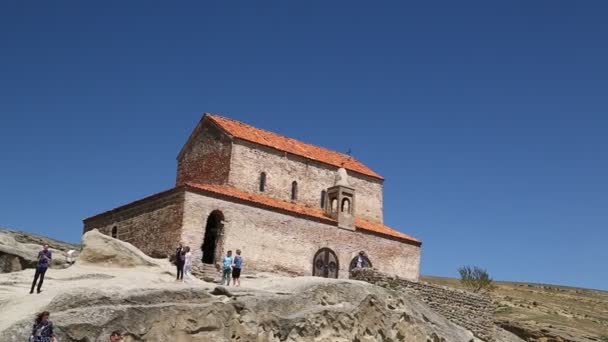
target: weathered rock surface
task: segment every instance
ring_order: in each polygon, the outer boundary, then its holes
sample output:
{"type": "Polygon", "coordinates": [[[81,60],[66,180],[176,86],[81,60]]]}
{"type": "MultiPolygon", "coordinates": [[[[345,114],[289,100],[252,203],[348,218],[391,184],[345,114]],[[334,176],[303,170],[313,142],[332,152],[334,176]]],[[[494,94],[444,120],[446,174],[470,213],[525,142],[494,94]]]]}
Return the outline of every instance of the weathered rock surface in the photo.
{"type": "Polygon", "coordinates": [[[78,263],[89,264],[93,264],[101,266],[124,267],[147,266],[159,266],[159,263],[154,259],[146,255],[138,249],[129,243],[118,240],[103,234],[96,229],[83,234],[83,249],[78,258],[78,263]]]}
{"type": "MultiPolygon", "coordinates": [[[[92,231],[84,237],[84,249],[74,267],[48,271],[43,294],[31,296],[28,291],[33,269],[0,275],[0,342],[26,341],[35,313],[45,310],[50,311],[60,341],[107,341],[110,332],[117,329],[127,333],[126,341],[303,341],[359,342],[384,341],[462,342],[477,341],[471,332],[450,322],[410,295],[357,281],[302,277],[291,278],[264,275],[244,278],[242,288],[224,288],[192,278],[187,283],[175,282],[173,267],[168,261],[143,257],[127,244],[92,231]]],[[[515,338],[501,341],[522,341],[515,338]]]]}
{"type": "Polygon", "coordinates": [[[37,256],[43,245],[48,244],[53,254],[53,258],[51,268],[62,268],[67,266],[67,250],[76,250],[75,257],[80,249],[79,245],[67,243],[24,232],[4,229],[0,229],[0,273],[14,272],[29,268],[35,268],[37,264],[37,256]]]}
{"type": "MultiPolygon", "coordinates": [[[[497,325],[515,334],[526,341],[541,342],[587,342],[608,341],[608,291],[544,284],[501,282],[495,282],[495,288],[490,294],[497,307],[494,320],[497,325]]],[[[452,287],[462,286],[457,279],[433,277],[422,277],[426,281],[452,287]]]]}

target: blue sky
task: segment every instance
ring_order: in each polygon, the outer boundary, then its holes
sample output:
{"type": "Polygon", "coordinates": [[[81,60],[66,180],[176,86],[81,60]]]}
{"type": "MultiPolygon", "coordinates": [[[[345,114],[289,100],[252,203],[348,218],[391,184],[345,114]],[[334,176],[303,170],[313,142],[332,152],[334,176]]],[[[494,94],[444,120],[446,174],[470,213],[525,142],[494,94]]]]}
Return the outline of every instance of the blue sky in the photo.
{"type": "Polygon", "coordinates": [[[470,264],[487,268],[496,279],[553,283],[608,289],[608,229],[608,115],[608,20],[607,2],[518,1],[498,2],[330,2],[179,2],[42,2],[2,1],[0,11],[0,225],[30,231],[72,241],[80,240],[82,218],[174,186],[176,155],[204,111],[220,113],[257,126],[344,152],[348,151],[385,177],[385,222],[423,240],[422,273],[456,277],[459,265],[470,264]]]}

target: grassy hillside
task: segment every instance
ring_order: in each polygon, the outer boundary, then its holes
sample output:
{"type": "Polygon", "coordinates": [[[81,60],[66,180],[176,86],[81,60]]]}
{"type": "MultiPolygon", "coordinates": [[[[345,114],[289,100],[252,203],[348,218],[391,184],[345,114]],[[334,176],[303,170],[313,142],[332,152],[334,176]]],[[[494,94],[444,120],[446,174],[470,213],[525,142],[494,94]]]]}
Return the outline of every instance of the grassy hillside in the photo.
{"type": "MultiPolygon", "coordinates": [[[[552,285],[508,282],[496,282],[496,288],[491,295],[497,306],[496,320],[499,325],[527,340],[536,341],[545,341],[608,342],[608,291],[595,290],[552,285]]],[[[430,283],[454,287],[462,288],[458,279],[426,276],[422,276],[422,280],[430,283]]]]}

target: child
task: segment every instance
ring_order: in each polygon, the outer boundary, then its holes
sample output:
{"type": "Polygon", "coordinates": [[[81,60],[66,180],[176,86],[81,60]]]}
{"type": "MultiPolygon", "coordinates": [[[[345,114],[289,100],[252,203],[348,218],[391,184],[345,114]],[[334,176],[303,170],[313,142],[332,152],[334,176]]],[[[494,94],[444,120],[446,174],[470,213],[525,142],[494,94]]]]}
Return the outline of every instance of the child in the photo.
{"type": "Polygon", "coordinates": [[[240,276],[243,263],[243,259],[241,256],[241,250],[237,248],[236,252],[236,256],[234,257],[232,273],[233,282],[233,286],[240,286],[240,276]]]}
{"type": "Polygon", "coordinates": [[[222,281],[222,285],[230,286],[230,280],[232,268],[233,260],[232,256],[232,252],[233,251],[229,250],[226,255],[223,259],[223,268],[222,281]]]}

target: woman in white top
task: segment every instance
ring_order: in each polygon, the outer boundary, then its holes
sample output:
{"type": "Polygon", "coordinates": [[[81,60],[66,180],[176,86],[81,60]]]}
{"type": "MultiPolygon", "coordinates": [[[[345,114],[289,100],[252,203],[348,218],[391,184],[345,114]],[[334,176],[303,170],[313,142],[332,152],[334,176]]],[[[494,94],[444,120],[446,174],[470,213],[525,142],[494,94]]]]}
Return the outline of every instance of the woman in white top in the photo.
{"type": "Polygon", "coordinates": [[[189,281],[191,279],[192,265],[192,254],[190,251],[190,247],[186,246],[185,249],[185,255],[184,272],[186,276],[186,277],[189,281]]]}

